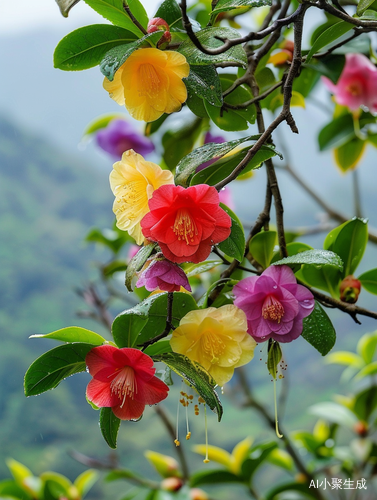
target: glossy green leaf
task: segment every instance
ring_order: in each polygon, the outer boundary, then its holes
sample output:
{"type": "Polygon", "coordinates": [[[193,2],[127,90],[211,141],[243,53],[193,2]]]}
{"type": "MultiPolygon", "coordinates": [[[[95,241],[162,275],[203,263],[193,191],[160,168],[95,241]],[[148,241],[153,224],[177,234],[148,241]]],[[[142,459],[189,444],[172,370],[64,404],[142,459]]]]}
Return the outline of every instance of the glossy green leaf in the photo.
{"type": "Polygon", "coordinates": [[[375,10],[369,9],[367,10],[365,10],[363,14],[360,18],[360,20],[371,21],[377,21],[377,13],[375,10]]]}
{"type": "MultiPolygon", "coordinates": [[[[214,185],[228,177],[245,157],[247,154],[250,148],[244,148],[242,150],[221,159],[197,173],[193,176],[190,182],[191,185],[203,184],[214,185]]],[[[264,145],[257,152],[247,164],[246,166],[239,175],[242,175],[254,169],[260,168],[263,162],[270,158],[281,154],[272,147],[264,145]]]]}
{"type": "Polygon", "coordinates": [[[11,480],[0,481],[0,500],[32,500],[33,496],[23,488],[16,483],[15,481],[11,480]]]}
{"type": "Polygon", "coordinates": [[[355,380],[360,380],[368,376],[372,376],[376,375],[377,371],[377,361],[370,363],[362,369],[360,371],[355,377],[355,380]]]}
{"type": "MultiPolygon", "coordinates": [[[[377,386],[372,386],[362,391],[355,396],[355,400],[353,410],[361,420],[368,421],[370,417],[374,411],[377,407],[377,386]]],[[[375,370],[373,374],[377,374],[377,362],[376,362],[375,370]]]]}
{"type": "Polygon", "coordinates": [[[165,121],[169,116],[168,114],[164,113],[161,117],[156,120],[155,121],[146,123],[144,133],[145,136],[148,137],[157,132],[165,121]]]}
{"type": "Polygon", "coordinates": [[[377,346],[377,331],[365,334],[360,339],[357,346],[357,352],[367,364],[371,362],[375,354],[377,346]]]}
{"type": "Polygon", "coordinates": [[[189,179],[192,174],[195,173],[197,167],[208,161],[222,157],[227,154],[241,144],[247,141],[255,139],[257,136],[249,136],[244,138],[222,143],[208,143],[196,149],[184,157],[178,164],[176,168],[175,183],[184,186],[186,186],[189,179]]]}
{"type": "Polygon", "coordinates": [[[310,66],[303,65],[301,69],[300,74],[293,82],[293,90],[301,94],[305,99],[309,96],[316,84],[320,80],[320,75],[318,71],[314,68],[310,66]]]}
{"type": "Polygon", "coordinates": [[[204,104],[204,100],[200,98],[194,93],[192,92],[188,89],[188,93],[186,103],[187,107],[192,111],[192,113],[198,117],[205,119],[208,119],[208,114],[205,108],[204,104]]]}
{"type": "Polygon", "coordinates": [[[338,267],[323,266],[318,268],[312,265],[304,265],[295,273],[298,280],[300,280],[306,285],[323,290],[331,294],[335,298],[339,299],[339,286],[342,278],[342,274],[338,267]]]}
{"type": "Polygon", "coordinates": [[[357,278],[361,283],[364,288],[369,292],[373,294],[377,295],[377,268],[368,271],[364,273],[357,278]]]}
{"type": "Polygon", "coordinates": [[[116,26],[101,24],[97,24],[80,28],[72,32],[63,38],[56,47],[54,54],[54,67],[60,69],[67,71],[76,71],[88,69],[99,64],[107,52],[114,47],[132,42],[138,37],[132,32],[116,26]]]}
{"type": "Polygon", "coordinates": [[[135,276],[136,272],[140,271],[152,253],[156,246],[156,243],[150,243],[150,244],[143,246],[137,253],[130,261],[127,268],[126,272],[125,283],[126,286],[129,291],[133,291],[132,281],[135,276]]]}
{"type": "MultiPolygon", "coordinates": [[[[275,487],[271,490],[266,493],[265,500],[279,500],[282,496],[281,494],[285,492],[291,492],[293,498],[304,498],[300,494],[304,495],[305,498],[310,498],[317,499],[317,495],[315,489],[311,490],[306,483],[289,482],[287,483],[281,484],[275,487]]],[[[291,498],[291,497],[287,496],[283,497],[286,498],[291,498]]]]}
{"type": "Polygon", "coordinates": [[[48,471],[42,473],[39,477],[44,483],[48,483],[47,485],[49,490],[57,491],[59,495],[67,495],[72,486],[72,484],[70,480],[61,474],[54,472],[48,471]]]}
{"type": "Polygon", "coordinates": [[[163,158],[168,168],[171,170],[175,169],[178,163],[187,155],[192,152],[197,141],[204,129],[204,121],[198,118],[194,118],[193,120],[187,119],[181,122],[182,124],[179,128],[175,127],[175,129],[170,129],[165,132],[162,138],[162,144],[164,149],[163,154],[163,158]]]}
{"type": "Polygon", "coordinates": [[[321,418],[329,422],[338,424],[353,429],[353,426],[357,423],[358,419],[351,410],[339,404],[331,402],[322,402],[309,407],[309,413],[321,418]]]}
{"type": "MultiPolygon", "coordinates": [[[[286,247],[288,255],[289,256],[296,255],[296,254],[304,252],[304,251],[313,250],[313,249],[310,245],[300,242],[296,242],[294,241],[287,244],[286,247]]],[[[280,250],[279,250],[274,253],[272,258],[271,260],[271,264],[277,262],[282,259],[281,258],[280,250]]],[[[287,240],[287,233],[285,233],[286,235],[286,242],[287,240]]]]}
{"type": "Polygon", "coordinates": [[[218,248],[228,256],[241,262],[242,262],[244,256],[245,248],[245,237],[242,225],[239,219],[235,213],[222,203],[220,203],[221,208],[230,216],[232,224],[230,236],[225,240],[217,245],[218,248]]]}
{"type": "Polygon", "coordinates": [[[254,7],[271,6],[273,0],[219,0],[216,5],[212,12],[211,17],[215,17],[219,13],[235,9],[242,9],[245,7],[254,7]]]}
{"type": "Polygon", "coordinates": [[[133,52],[145,45],[148,46],[154,46],[161,37],[161,32],[153,32],[155,33],[148,34],[133,42],[126,44],[116,46],[108,51],[103,58],[100,64],[100,69],[103,75],[109,79],[107,80],[113,81],[116,72],[124,63],[133,52]]]}
{"type": "Polygon", "coordinates": [[[81,497],[85,495],[91,488],[97,480],[99,475],[99,471],[92,469],[88,469],[79,475],[74,482],[74,486],[78,489],[79,492],[81,497]]]}
{"type": "MultiPolygon", "coordinates": [[[[123,0],[84,0],[90,7],[113,24],[127,29],[135,33],[138,37],[143,36],[141,32],[130,19],[123,7],[123,0]]],[[[148,16],[143,6],[139,0],[128,0],[127,2],[134,17],[139,21],[142,26],[146,29],[148,21],[148,16]]]]}
{"type": "Polygon", "coordinates": [[[365,11],[373,4],[375,0],[359,0],[356,12],[358,16],[362,16],[365,11]]]}
{"type": "Polygon", "coordinates": [[[218,417],[218,421],[220,421],[222,416],[223,410],[219,399],[214,387],[217,385],[215,380],[211,376],[199,363],[192,361],[186,356],[176,353],[168,353],[155,356],[152,359],[156,362],[163,362],[186,381],[190,386],[194,388],[205,401],[209,408],[216,413],[218,417]]]}
{"type": "Polygon", "coordinates": [[[267,365],[268,370],[271,376],[276,380],[276,375],[278,370],[278,366],[282,358],[282,353],[281,348],[279,342],[273,341],[273,342],[269,344],[268,352],[267,365]]]}
{"type": "Polygon", "coordinates": [[[319,147],[321,151],[327,150],[339,147],[350,140],[355,137],[354,127],[352,115],[347,113],[348,114],[343,114],[335,118],[321,129],[319,133],[318,138],[319,147]]]}
{"type": "Polygon", "coordinates": [[[148,321],[148,315],[139,310],[143,307],[139,304],[132,309],[121,312],[114,320],[112,327],[112,333],[114,340],[118,347],[122,348],[125,347],[135,347],[138,340],[138,337],[141,331],[148,321]]]}
{"type": "MultiPolygon", "coordinates": [[[[250,453],[250,457],[246,459],[242,465],[242,477],[249,483],[251,479],[256,471],[277,447],[277,444],[274,442],[268,442],[259,444],[252,448],[250,453]]],[[[278,350],[275,351],[277,354],[278,350]]],[[[274,343],[278,345],[278,343],[274,343]]]]}
{"type": "Polygon", "coordinates": [[[313,265],[317,267],[325,266],[329,266],[334,267],[340,270],[344,269],[343,268],[343,263],[337,254],[333,251],[313,249],[301,252],[295,255],[290,256],[282,259],[274,263],[274,265],[291,265],[300,264],[313,265]]]}
{"type": "Polygon", "coordinates": [[[153,17],[159,17],[163,19],[168,23],[169,27],[173,25],[176,27],[183,28],[182,22],[178,23],[182,18],[182,12],[180,8],[178,3],[174,0],[164,0],[153,17]]]}
{"type": "Polygon", "coordinates": [[[58,386],[62,380],[76,373],[86,371],[86,367],[85,358],[88,353],[96,345],[84,343],[73,343],[59,346],[47,352],[34,361],[25,374],[24,387],[26,396],[38,395],[46,391],[54,388],[58,386]]]}
{"type": "Polygon", "coordinates": [[[222,469],[213,469],[209,471],[204,470],[197,472],[192,475],[190,479],[190,486],[193,487],[198,487],[198,486],[214,484],[215,485],[219,484],[234,483],[239,483],[243,482],[243,479],[229,471],[222,469]]]}
{"type": "MultiPolygon", "coordinates": [[[[246,54],[241,45],[236,45],[225,52],[217,55],[208,55],[199,50],[189,39],[185,40],[177,50],[186,57],[187,61],[190,65],[212,65],[231,61],[240,64],[245,67],[247,67],[247,59],[246,54]]],[[[240,33],[236,29],[221,27],[209,27],[197,32],[196,35],[202,45],[208,48],[217,48],[222,46],[223,42],[216,37],[219,37],[225,39],[236,39],[240,37],[240,33]]]]}
{"type": "Polygon", "coordinates": [[[284,450],[276,447],[270,452],[267,458],[267,461],[272,464],[281,468],[291,471],[294,469],[294,462],[290,454],[284,450]]]}
{"type": "Polygon", "coordinates": [[[324,356],[332,349],[335,344],[336,338],[336,333],[331,321],[327,314],[317,301],[315,303],[315,307],[311,314],[303,320],[303,326],[302,337],[308,342],[324,356]]]}
{"type": "Polygon", "coordinates": [[[192,277],[211,270],[215,267],[223,264],[223,260],[209,260],[196,264],[190,263],[186,263],[182,265],[181,266],[185,272],[187,277],[192,277]]]}
{"type": "Polygon", "coordinates": [[[326,357],[325,362],[331,364],[338,364],[347,366],[351,366],[359,369],[364,366],[364,362],[362,358],[358,355],[352,352],[344,351],[336,351],[338,352],[331,353],[326,357]]]}
{"type": "Polygon", "coordinates": [[[306,64],[308,64],[313,55],[324,47],[339,39],[342,36],[349,31],[355,27],[351,24],[344,21],[339,21],[328,28],[316,39],[309,52],[306,58],[306,64]]]}
{"type": "Polygon", "coordinates": [[[250,252],[254,259],[265,269],[266,269],[270,264],[277,238],[277,233],[274,231],[263,231],[253,236],[250,242],[249,247],[250,252]]]}
{"type": "Polygon", "coordinates": [[[157,342],[156,343],[149,346],[143,351],[146,355],[152,356],[160,354],[168,353],[172,352],[172,351],[169,340],[161,340],[157,342]]]}
{"type": "Polygon", "coordinates": [[[11,458],[6,459],[6,464],[11,473],[15,480],[18,484],[22,485],[25,478],[32,477],[33,475],[31,471],[26,466],[19,462],[11,458]]]}
{"type": "Polygon", "coordinates": [[[100,413],[100,418],[99,423],[101,432],[103,437],[110,448],[116,449],[117,445],[117,437],[121,421],[119,418],[114,415],[111,408],[101,408],[100,413]]]}
{"type": "Polygon", "coordinates": [[[327,236],[324,243],[324,248],[336,253],[344,263],[344,266],[342,275],[345,277],[354,273],[364,254],[368,239],[368,227],[367,220],[365,219],[354,218],[331,231],[327,236]]]}
{"type": "Polygon", "coordinates": [[[31,335],[30,338],[50,338],[52,339],[70,343],[75,342],[87,343],[99,346],[106,342],[106,339],[96,333],[81,327],[67,327],[53,332],[48,334],[39,334],[31,335]]]}
{"type": "Polygon", "coordinates": [[[189,92],[205,100],[214,106],[221,107],[223,102],[222,91],[220,80],[215,67],[211,65],[203,66],[198,66],[190,65],[190,72],[188,77],[183,80],[189,92]]]}
{"type": "Polygon", "coordinates": [[[88,234],[85,239],[85,241],[99,244],[107,247],[115,254],[119,253],[119,252],[124,246],[128,242],[134,241],[127,232],[118,230],[120,229],[115,228],[114,230],[109,229],[101,230],[97,228],[93,228],[88,234]]]}
{"type": "Polygon", "coordinates": [[[340,146],[334,150],[334,155],[335,161],[337,165],[341,170],[344,173],[357,167],[365,151],[367,141],[359,138],[360,137],[354,137],[344,144],[340,146]]]}

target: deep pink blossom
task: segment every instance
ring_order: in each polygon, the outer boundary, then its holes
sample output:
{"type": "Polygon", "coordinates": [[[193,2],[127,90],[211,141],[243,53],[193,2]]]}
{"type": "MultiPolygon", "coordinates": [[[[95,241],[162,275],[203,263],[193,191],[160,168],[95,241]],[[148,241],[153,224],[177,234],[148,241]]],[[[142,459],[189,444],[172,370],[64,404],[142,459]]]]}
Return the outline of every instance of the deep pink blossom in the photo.
{"type": "Polygon", "coordinates": [[[155,370],[152,359],[138,349],[128,348],[119,348],[109,345],[102,345],[92,349],[86,356],[86,362],[89,372],[93,378],[87,386],[87,398],[98,407],[110,407],[115,415],[122,420],[132,420],[140,418],[144,411],[145,405],[150,405],[158,403],[167,397],[169,389],[167,385],[155,376],[155,370]]]}
{"type": "Polygon", "coordinates": [[[263,342],[270,338],[283,343],[290,342],[299,337],[303,329],[303,319],[312,312],[315,304],[313,294],[305,287],[298,284],[292,270],[287,266],[270,266],[259,276],[254,276],[243,279],[233,289],[236,298],[234,304],[245,312],[248,324],[248,333],[258,342],[263,342]]]}
{"type": "Polygon", "coordinates": [[[120,159],[125,151],[132,149],[137,153],[143,156],[145,156],[154,151],[154,146],[152,142],[134,129],[132,124],[122,119],[114,119],[109,123],[107,127],[99,130],[96,135],[96,140],[99,147],[111,155],[116,159],[120,159]]]}
{"type": "Polygon", "coordinates": [[[157,289],[168,292],[179,291],[182,285],[187,291],[191,292],[191,288],[186,275],[182,268],[175,264],[167,260],[156,260],[149,265],[149,266],[146,270],[142,272],[136,284],[137,287],[145,286],[148,291],[153,291],[157,289]]]}
{"type": "Polygon", "coordinates": [[[367,57],[361,54],[346,54],[346,62],[337,84],[335,84],[326,77],[322,77],[323,82],[334,95],[335,101],[339,104],[348,107],[351,111],[355,111],[361,106],[365,106],[373,113],[377,113],[377,68],[367,57]]]}

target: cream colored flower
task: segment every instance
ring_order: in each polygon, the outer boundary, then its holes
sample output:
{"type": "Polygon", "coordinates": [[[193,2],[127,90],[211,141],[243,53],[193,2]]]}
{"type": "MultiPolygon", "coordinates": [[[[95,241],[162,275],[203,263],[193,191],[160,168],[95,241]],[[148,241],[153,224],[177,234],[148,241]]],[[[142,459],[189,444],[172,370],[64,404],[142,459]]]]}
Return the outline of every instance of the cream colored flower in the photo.
{"type": "Polygon", "coordinates": [[[229,381],[233,375],[234,369],[247,363],[253,358],[256,342],[247,332],[247,321],[245,313],[234,305],[225,305],[219,308],[210,308],[191,311],[181,319],[179,327],[174,330],[170,343],[173,351],[185,355],[190,359],[199,363],[208,371],[220,386],[229,381]]]}
{"type": "Polygon", "coordinates": [[[110,175],[110,185],[115,197],[113,209],[117,219],[117,227],[122,230],[127,231],[136,241],[138,245],[142,244],[144,240],[141,230],[140,223],[145,214],[149,212],[148,201],[151,197],[154,191],[162,185],[174,183],[173,174],[169,171],[163,170],[153,162],[145,161],[143,157],[135,152],[131,149],[123,153],[121,160],[113,165],[113,169],[110,175]]]}
{"type": "Polygon", "coordinates": [[[115,74],[113,82],[105,78],[103,86],[117,103],[125,106],[133,118],[150,122],[156,120],[164,113],[171,113],[180,109],[182,104],[187,98],[187,91],[182,79],[189,75],[190,67],[183,55],[174,51],[165,51],[154,48],[142,48],[133,52],[115,74]]]}

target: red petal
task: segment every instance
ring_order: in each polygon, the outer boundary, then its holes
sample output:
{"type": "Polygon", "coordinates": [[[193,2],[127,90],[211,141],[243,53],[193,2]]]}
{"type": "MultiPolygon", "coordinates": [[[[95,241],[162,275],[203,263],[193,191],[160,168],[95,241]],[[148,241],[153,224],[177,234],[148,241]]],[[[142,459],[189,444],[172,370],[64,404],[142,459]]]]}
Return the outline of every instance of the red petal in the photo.
{"type": "Polygon", "coordinates": [[[166,398],[168,395],[169,388],[166,384],[156,377],[153,377],[149,382],[145,382],[138,385],[138,389],[135,395],[135,399],[139,401],[149,405],[158,403],[166,398]]]}
{"type": "Polygon", "coordinates": [[[117,363],[114,359],[114,355],[119,349],[115,347],[108,345],[104,345],[93,348],[86,356],[86,365],[88,366],[89,372],[93,376],[103,369],[108,368],[112,369],[112,372],[117,367],[117,363]]]}
{"type": "Polygon", "coordinates": [[[110,382],[106,383],[92,378],[87,387],[86,394],[89,401],[93,402],[96,406],[101,407],[111,407],[119,403],[119,397],[116,395],[111,393],[110,382]]]}
{"type": "Polygon", "coordinates": [[[132,398],[126,398],[122,407],[119,404],[113,407],[112,406],[112,410],[115,415],[122,420],[135,420],[140,418],[143,413],[145,408],[145,404],[141,402],[133,400],[132,398]]]}
{"type": "Polygon", "coordinates": [[[138,349],[130,348],[122,348],[117,350],[117,352],[114,356],[120,366],[129,366],[134,369],[137,383],[140,376],[144,380],[149,380],[153,377],[155,373],[155,369],[153,365],[153,360],[147,355],[138,349]]]}

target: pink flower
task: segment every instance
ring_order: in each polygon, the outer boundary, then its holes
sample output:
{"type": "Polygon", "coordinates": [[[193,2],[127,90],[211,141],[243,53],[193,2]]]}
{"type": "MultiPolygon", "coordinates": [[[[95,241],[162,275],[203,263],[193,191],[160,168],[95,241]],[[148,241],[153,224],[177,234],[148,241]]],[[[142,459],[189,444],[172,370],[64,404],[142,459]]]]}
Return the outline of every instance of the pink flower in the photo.
{"type": "Polygon", "coordinates": [[[232,210],[235,208],[233,200],[231,191],[229,187],[225,187],[219,191],[219,198],[220,202],[224,204],[232,210]]]}
{"type": "Polygon", "coordinates": [[[163,400],[167,397],[169,389],[167,385],[155,376],[152,359],[138,349],[128,348],[118,348],[108,345],[102,345],[92,349],[86,356],[86,362],[89,372],[93,378],[87,386],[87,398],[98,407],[110,407],[115,415],[122,420],[139,419],[143,413],[145,406],[155,404],[163,400]]]}
{"type": "Polygon", "coordinates": [[[365,106],[372,112],[377,112],[377,69],[367,57],[361,54],[346,54],[346,62],[337,84],[335,84],[326,77],[322,77],[323,82],[334,95],[336,102],[341,105],[346,106],[352,111],[357,110],[361,106],[365,106]]]}
{"type": "Polygon", "coordinates": [[[160,290],[170,292],[179,291],[181,286],[185,288],[187,291],[191,292],[191,288],[185,273],[179,266],[167,260],[155,260],[140,276],[136,284],[137,287],[145,286],[148,291],[153,291],[159,288],[160,290]]]}
{"type": "Polygon", "coordinates": [[[287,266],[270,266],[259,276],[254,276],[243,279],[234,287],[233,291],[236,297],[234,304],[245,312],[248,324],[248,333],[258,342],[265,341],[270,338],[283,343],[290,342],[299,337],[303,329],[303,318],[307,317],[314,309],[314,298],[311,292],[303,286],[298,284],[292,270],[287,266]]]}

